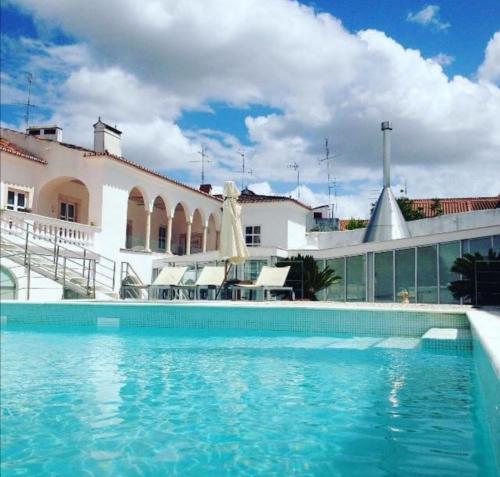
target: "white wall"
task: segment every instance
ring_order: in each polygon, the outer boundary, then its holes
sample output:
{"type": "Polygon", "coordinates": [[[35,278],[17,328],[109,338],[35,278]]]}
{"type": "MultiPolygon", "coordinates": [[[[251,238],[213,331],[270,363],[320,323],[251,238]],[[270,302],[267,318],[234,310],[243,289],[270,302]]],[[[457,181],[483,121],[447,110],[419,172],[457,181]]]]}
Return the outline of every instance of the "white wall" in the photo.
{"type": "Polygon", "coordinates": [[[284,201],[282,202],[243,203],[241,216],[243,231],[245,235],[245,226],[261,226],[261,247],[294,248],[304,246],[305,240],[306,225],[308,210],[292,202],[284,201]]]}
{"type": "MultiPolygon", "coordinates": [[[[55,300],[60,300],[63,295],[63,288],[60,284],[41,275],[31,270],[30,277],[30,300],[50,301],[55,300]]],[[[0,264],[10,272],[16,281],[17,295],[16,299],[21,300],[27,300],[28,279],[25,269],[14,262],[6,258],[0,258],[0,264]]]]}

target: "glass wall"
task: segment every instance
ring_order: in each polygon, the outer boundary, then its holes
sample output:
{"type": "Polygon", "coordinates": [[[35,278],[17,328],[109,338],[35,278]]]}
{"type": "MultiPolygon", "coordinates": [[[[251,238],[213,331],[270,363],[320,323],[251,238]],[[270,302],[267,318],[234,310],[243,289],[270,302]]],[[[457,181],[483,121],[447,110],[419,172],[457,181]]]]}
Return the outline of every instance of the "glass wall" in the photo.
{"type": "Polygon", "coordinates": [[[346,262],[346,280],[347,288],[346,286],[347,301],[366,301],[366,269],[365,271],[366,263],[366,255],[355,256],[347,257],[346,262]]]}
{"type": "Polygon", "coordinates": [[[250,260],[245,262],[243,276],[244,280],[256,280],[263,266],[267,264],[267,260],[250,260]]]}
{"type": "Polygon", "coordinates": [[[338,283],[334,284],[325,290],[325,299],[332,301],[345,301],[345,270],[344,266],[345,258],[337,258],[335,259],[326,260],[326,265],[335,271],[335,275],[341,276],[341,280],[338,283]]]}
{"type": "Polygon", "coordinates": [[[484,257],[488,256],[489,249],[492,248],[492,237],[480,237],[482,238],[470,239],[469,242],[469,253],[474,253],[478,252],[484,257]]]}
{"type": "Polygon", "coordinates": [[[401,293],[406,290],[409,294],[409,301],[414,304],[416,300],[415,287],[415,248],[395,250],[395,269],[396,291],[396,301],[402,301],[401,293]]]}
{"type": "Polygon", "coordinates": [[[417,247],[417,299],[419,303],[437,303],[438,299],[438,295],[437,286],[438,282],[437,277],[437,245],[431,245],[433,246],[417,247]]]}
{"type": "Polygon", "coordinates": [[[500,253],[500,235],[496,235],[494,236],[493,237],[493,248],[494,250],[497,254],[500,253]]]}
{"type": "Polygon", "coordinates": [[[390,302],[394,301],[394,285],[393,278],[394,280],[393,265],[393,251],[387,252],[375,253],[374,264],[375,269],[374,272],[374,295],[375,301],[384,302],[390,302]]]}
{"type": "Polygon", "coordinates": [[[440,303],[458,303],[449,290],[448,285],[453,281],[459,279],[459,275],[452,272],[451,269],[457,257],[460,257],[460,242],[450,242],[448,243],[439,244],[439,279],[440,295],[439,299],[440,303]]]}

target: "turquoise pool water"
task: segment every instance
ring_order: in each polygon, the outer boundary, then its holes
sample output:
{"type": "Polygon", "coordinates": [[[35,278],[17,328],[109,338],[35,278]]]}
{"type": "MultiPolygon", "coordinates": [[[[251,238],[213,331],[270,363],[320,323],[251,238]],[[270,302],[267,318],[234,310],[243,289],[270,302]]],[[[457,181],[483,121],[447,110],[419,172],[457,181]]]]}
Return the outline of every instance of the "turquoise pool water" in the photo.
{"type": "Polygon", "coordinates": [[[226,476],[241,475],[360,476],[429,475],[444,476],[495,475],[493,449],[485,428],[471,354],[464,352],[435,353],[418,349],[376,348],[377,339],[250,331],[147,329],[100,330],[84,327],[10,325],[3,327],[1,356],[2,476],[22,475],[105,476],[226,476]]]}

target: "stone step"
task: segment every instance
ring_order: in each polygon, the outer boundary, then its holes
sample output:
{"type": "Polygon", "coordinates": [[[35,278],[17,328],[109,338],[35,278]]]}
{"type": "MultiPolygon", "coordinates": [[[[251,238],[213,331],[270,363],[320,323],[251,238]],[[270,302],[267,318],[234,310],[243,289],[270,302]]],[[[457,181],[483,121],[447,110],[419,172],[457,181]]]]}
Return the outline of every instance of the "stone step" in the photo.
{"type": "Polygon", "coordinates": [[[471,349],[472,345],[471,333],[469,329],[455,328],[431,328],[421,338],[422,347],[425,349],[443,349],[447,350],[462,349],[471,349]]]}

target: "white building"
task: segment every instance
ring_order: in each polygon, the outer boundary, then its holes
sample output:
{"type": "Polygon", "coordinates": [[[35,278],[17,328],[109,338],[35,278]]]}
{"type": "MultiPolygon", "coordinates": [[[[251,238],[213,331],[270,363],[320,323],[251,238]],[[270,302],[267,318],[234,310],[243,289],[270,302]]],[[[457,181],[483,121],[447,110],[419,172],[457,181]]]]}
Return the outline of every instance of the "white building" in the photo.
{"type": "MultiPolygon", "coordinates": [[[[221,218],[221,198],[188,186],[121,156],[121,132],[99,120],[94,126],[94,148],[90,149],[63,143],[61,129],[55,126],[33,127],[25,133],[2,128],[0,144],[1,160],[0,206],[1,210],[2,280],[5,295],[11,292],[20,298],[31,297],[60,298],[64,287],[67,296],[86,295],[91,288],[99,298],[116,295],[125,276],[150,284],[153,273],[165,264],[187,263],[196,267],[218,260],[218,241],[221,218]]],[[[324,265],[332,265],[342,277],[342,282],[323,293],[322,298],[356,300],[397,300],[397,294],[404,287],[416,301],[452,301],[445,289],[450,279],[450,261],[466,250],[500,248],[500,209],[471,212],[409,222],[410,237],[380,242],[363,243],[363,229],[343,232],[317,231],[317,222],[327,220],[324,210],[314,210],[289,197],[261,196],[245,189],[241,197],[243,230],[250,252],[250,261],[234,271],[239,278],[254,278],[263,263],[272,263],[299,253],[312,255],[324,265]],[[427,284],[428,273],[419,275],[419,269],[430,264],[434,278],[427,284]]]]}

